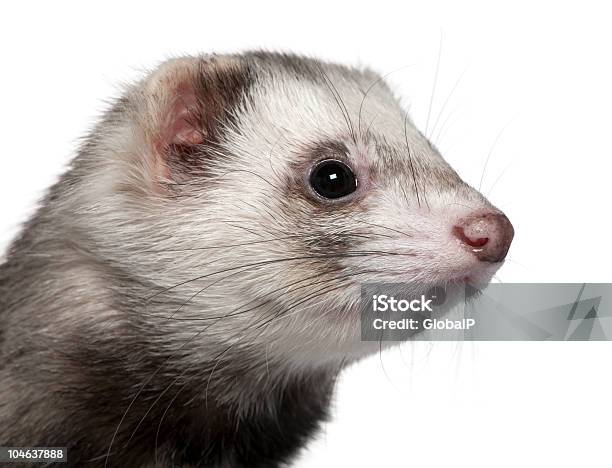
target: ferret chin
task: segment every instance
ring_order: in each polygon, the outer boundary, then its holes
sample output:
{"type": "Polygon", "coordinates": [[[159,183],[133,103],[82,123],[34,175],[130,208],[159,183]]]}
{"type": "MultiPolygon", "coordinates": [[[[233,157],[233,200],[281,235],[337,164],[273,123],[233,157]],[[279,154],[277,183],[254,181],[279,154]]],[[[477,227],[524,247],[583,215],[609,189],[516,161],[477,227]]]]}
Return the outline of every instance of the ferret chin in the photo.
{"type": "Polygon", "coordinates": [[[503,262],[514,235],[511,222],[479,193],[464,183],[410,120],[383,79],[373,72],[285,54],[252,52],[236,55],[182,57],[168,61],[126,90],[102,117],[61,179],[52,187],[9,250],[0,272],[0,437],[3,446],[67,447],[69,467],[273,467],[288,463],[326,418],[337,375],[347,363],[379,348],[360,341],[357,307],[360,285],[367,282],[424,282],[443,285],[474,278],[488,279],[503,262]]]}

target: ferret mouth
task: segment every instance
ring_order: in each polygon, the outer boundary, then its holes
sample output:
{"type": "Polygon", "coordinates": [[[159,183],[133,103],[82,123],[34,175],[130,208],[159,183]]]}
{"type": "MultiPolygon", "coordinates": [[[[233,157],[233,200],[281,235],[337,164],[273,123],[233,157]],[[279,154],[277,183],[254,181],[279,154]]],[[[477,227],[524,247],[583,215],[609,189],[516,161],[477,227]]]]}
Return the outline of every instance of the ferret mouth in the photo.
{"type": "Polygon", "coordinates": [[[454,277],[450,280],[451,283],[456,284],[460,286],[470,286],[479,289],[486,287],[491,281],[498,269],[497,267],[493,269],[488,269],[475,272],[466,273],[458,275],[454,277]]]}
{"type": "Polygon", "coordinates": [[[490,283],[503,262],[492,264],[487,264],[471,265],[466,268],[461,268],[454,271],[450,271],[440,274],[439,272],[439,282],[444,284],[460,286],[469,286],[477,288],[483,288],[490,283]]]}

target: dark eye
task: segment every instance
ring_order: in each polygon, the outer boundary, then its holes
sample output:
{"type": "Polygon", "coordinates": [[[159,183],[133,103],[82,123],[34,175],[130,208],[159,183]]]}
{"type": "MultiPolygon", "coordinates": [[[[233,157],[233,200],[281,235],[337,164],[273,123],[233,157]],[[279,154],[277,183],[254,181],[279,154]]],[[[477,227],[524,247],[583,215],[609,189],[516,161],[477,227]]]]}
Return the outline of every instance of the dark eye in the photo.
{"type": "Polygon", "coordinates": [[[325,160],[318,163],[313,169],[310,176],[310,183],[313,189],[321,196],[328,199],[337,199],[348,195],[355,191],[357,187],[357,181],[355,176],[350,167],[342,162],[335,160],[325,160]]]}

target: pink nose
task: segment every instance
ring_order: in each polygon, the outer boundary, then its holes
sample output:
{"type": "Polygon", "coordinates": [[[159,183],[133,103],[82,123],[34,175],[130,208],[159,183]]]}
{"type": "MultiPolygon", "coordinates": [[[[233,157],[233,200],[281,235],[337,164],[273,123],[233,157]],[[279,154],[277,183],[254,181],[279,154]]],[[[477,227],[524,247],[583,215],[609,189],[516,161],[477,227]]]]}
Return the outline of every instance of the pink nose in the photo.
{"type": "Polygon", "coordinates": [[[471,250],[480,261],[495,263],[504,260],[511,244],[514,234],[514,230],[512,225],[506,216],[500,213],[486,213],[465,218],[459,221],[453,228],[453,234],[470,250],[471,250]]]}

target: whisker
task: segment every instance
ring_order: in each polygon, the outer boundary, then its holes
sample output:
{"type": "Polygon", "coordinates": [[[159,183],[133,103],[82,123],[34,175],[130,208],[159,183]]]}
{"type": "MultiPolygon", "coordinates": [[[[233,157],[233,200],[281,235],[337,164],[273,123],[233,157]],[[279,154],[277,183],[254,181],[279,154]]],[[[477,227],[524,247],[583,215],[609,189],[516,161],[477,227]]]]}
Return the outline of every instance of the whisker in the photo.
{"type": "Polygon", "coordinates": [[[255,176],[270,186],[276,191],[277,190],[277,186],[272,183],[267,179],[259,174],[253,171],[245,169],[233,169],[231,170],[226,172],[215,177],[218,178],[223,178],[232,173],[239,172],[247,173],[255,176]]]}
{"type": "Polygon", "coordinates": [[[413,65],[409,64],[411,65],[406,65],[393,70],[390,72],[382,76],[377,79],[372,83],[370,85],[365,92],[360,104],[359,108],[358,117],[358,131],[360,136],[362,136],[361,126],[362,114],[363,106],[368,95],[375,86],[382,82],[388,77],[392,74],[409,67],[413,65]]]}
{"type": "Polygon", "coordinates": [[[436,90],[441,59],[442,45],[442,31],[440,31],[440,38],[438,50],[438,54],[433,84],[430,99],[428,112],[426,120],[425,133],[426,137],[428,135],[429,123],[435,95],[436,90]]]}
{"type": "Polygon", "coordinates": [[[467,70],[467,66],[460,75],[458,79],[457,79],[448,96],[441,107],[437,117],[432,128],[431,132],[432,138],[434,134],[440,119],[442,116],[446,107],[453,95],[458,86],[461,81],[467,70]]]}
{"type": "MultiPolygon", "coordinates": [[[[280,317],[285,317],[289,316],[288,312],[294,309],[298,306],[301,305],[311,299],[316,298],[328,292],[331,292],[348,287],[346,284],[339,284],[341,285],[332,286],[331,289],[325,289],[319,290],[311,295],[301,299],[300,301],[294,303],[286,309],[284,309],[273,317],[267,321],[255,327],[258,328],[265,326],[269,323],[276,320],[280,317]]],[[[349,277],[356,276],[368,272],[359,272],[346,275],[349,277]]]]}
{"type": "Polygon", "coordinates": [[[357,145],[357,140],[354,129],[352,121],[351,121],[349,112],[337,89],[329,77],[320,65],[317,65],[319,71],[323,78],[326,85],[330,91],[333,97],[340,109],[346,122],[349,132],[354,144],[357,145]]]}
{"type": "MultiPolygon", "coordinates": [[[[172,286],[167,287],[143,300],[149,301],[160,295],[176,288],[187,284],[196,281],[220,274],[249,267],[265,266],[278,263],[305,260],[320,260],[344,258],[359,257],[381,253],[388,254],[395,254],[391,252],[371,251],[346,251],[345,253],[339,254],[327,254],[309,255],[294,257],[287,257],[270,260],[266,260],[240,265],[227,268],[202,275],[177,283],[172,286]]],[[[204,265],[210,265],[216,261],[205,263],[204,265]]]]}
{"type": "Polygon", "coordinates": [[[286,138],[285,133],[287,132],[285,131],[281,132],[280,136],[279,136],[271,147],[268,156],[270,170],[274,173],[277,180],[280,180],[281,178],[276,171],[272,163],[272,158],[273,152],[276,147],[281,140],[286,138]]]}
{"type": "Polygon", "coordinates": [[[354,220],[360,223],[379,228],[388,230],[402,235],[407,237],[412,238],[413,236],[402,231],[396,229],[381,225],[367,222],[362,220],[354,220]]]}
{"type": "Polygon", "coordinates": [[[454,202],[450,202],[443,205],[444,208],[450,206],[454,205],[461,206],[467,208],[468,208],[473,211],[476,211],[479,207],[474,206],[465,204],[465,203],[454,202]]]}
{"type": "Polygon", "coordinates": [[[412,156],[408,139],[407,131],[408,115],[406,112],[404,119],[404,132],[406,148],[409,160],[409,165],[411,170],[416,197],[419,208],[421,205],[418,188],[415,168],[413,163],[412,156]]]}
{"type": "Polygon", "coordinates": [[[500,131],[497,135],[487,155],[483,168],[478,188],[478,191],[481,191],[481,189],[485,174],[490,158],[498,142],[508,125],[505,125],[500,131]]]}
{"type": "Polygon", "coordinates": [[[505,174],[507,171],[512,165],[514,161],[511,161],[502,171],[499,175],[495,180],[489,189],[486,194],[486,196],[488,199],[490,195],[497,184],[505,174]]]}
{"type": "Polygon", "coordinates": [[[509,262],[517,265],[525,269],[525,270],[529,270],[531,268],[526,265],[522,263],[517,261],[513,258],[509,257],[506,257],[504,261],[505,262],[509,262]]]}
{"type": "Polygon", "coordinates": [[[459,108],[455,107],[454,109],[449,112],[447,116],[442,123],[438,131],[437,135],[432,136],[433,141],[436,141],[437,145],[440,146],[444,140],[446,136],[447,126],[451,119],[457,112],[459,108]]]}
{"type": "MultiPolygon", "coordinates": [[[[168,317],[161,317],[153,314],[149,314],[159,318],[177,321],[183,321],[196,322],[200,321],[204,322],[231,317],[252,311],[254,309],[249,309],[245,311],[241,311],[240,309],[247,306],[258,299],[252,299],[252,300],[236,309],[231,313],[219,316],[196,318],[175,318],[174,315],[178,310],[168,317]]],[[[332,273],[343,269],[343,267],[327,270],[290,283],[282,286],[266,294],[267,295],[283,290],[293,291],[301,289],[304,287],[308,287],[308,285],[296,288],[292,290],[290,288],[296,285],[312,279],[321,277],[322,274],[332,273]]],[[[189,300],[184,303],[181,307],[208,288],[211,284],[194,294],[189,300]]],[[[230,275],[224,276],[221,280],[226,279],[235,274],[242,273],[240,272],[235,272],[230,275]]],[[[215,281],[214,285],[219,281],[215,281]]]]}
{"type": "MultiPolygon", "coordinates": [[[[275,242],[295,238],[300,238],[304,236],[298,235],[289,235],[284,237],[261,240],[238,243],[230,244],[225,244],[202,247],[187,248],[181,249],[153,249],[139,250],[138,253],[152,253],[175,252],[202,251],[207,250],[224,249],[231,248],[254,245],[263,244],[271,242],[275,242]]],[[[230,226],[232,224],[226,223],[230,226]]]]}

